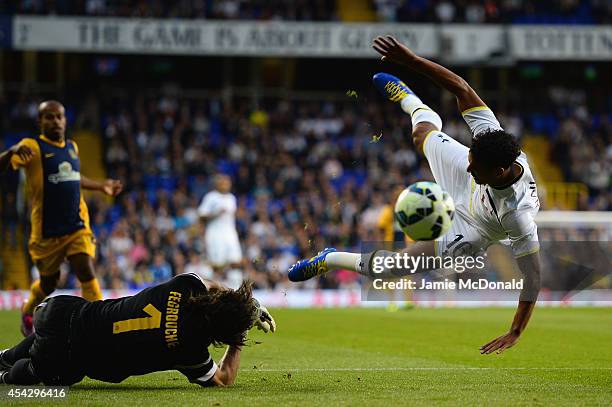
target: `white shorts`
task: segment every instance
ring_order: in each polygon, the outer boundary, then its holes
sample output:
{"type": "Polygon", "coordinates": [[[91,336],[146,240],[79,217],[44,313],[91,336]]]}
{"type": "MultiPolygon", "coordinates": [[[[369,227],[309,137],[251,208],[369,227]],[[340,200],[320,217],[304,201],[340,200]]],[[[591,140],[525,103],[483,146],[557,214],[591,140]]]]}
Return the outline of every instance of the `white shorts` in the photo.
{"type": "Polygon", "coordinates": [[[471,176],[467,171],[469,149],[442,132],[434,131],[427,136],[424,145],[424,151],[436,183],[451,195],[455,203],[456,211],[454,219],[450,229],[447,233],[435,241],[436,255],[446,255],[454,257],[461,256],[476,256],[493,243],[488,239],[484,238],[475,225],[469,214],[470,200],[476,186],[471,176]]]}
{"type": "Polygon", "coordinates": [[[472,223],[462,217],[460,214],[456,213],[451,227],[447,233],[435,241],[435,255],[439,256],[462,257],[475,257],[483,254],[492,243],[489,239],[483,238],[481,234],[475,229],[472,223]]]}
{"type": "Polygon", "coordinates": [[[220,267],[234,263],[240,263],[242,260],[242,252],[240,243],[237,237],[232,236],[221,238],[217,236],[206,236],[206,249],[208,260],[213,266],[220,267]]]}

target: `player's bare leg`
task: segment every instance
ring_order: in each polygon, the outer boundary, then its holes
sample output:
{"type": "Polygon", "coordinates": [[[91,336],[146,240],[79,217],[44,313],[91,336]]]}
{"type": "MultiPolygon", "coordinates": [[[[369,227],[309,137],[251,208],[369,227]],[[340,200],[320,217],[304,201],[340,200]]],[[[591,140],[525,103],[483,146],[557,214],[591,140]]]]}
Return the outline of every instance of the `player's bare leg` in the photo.
{"type": "Polygon", "coordinates": [[[33,305],[32,312],[36,306],[40,304],[44,298],[54,292],[57,287],[58,282],[60,277],[59,269],[56,273],[50,275],[40,276],[40,287],[45,294],[37,303],[33,305]]]}
{"type": "Polygon", "coordinates": [[[70,263],[71,268],[75,273],[81,285],[82,295],[83,298],[89,301],[95,301],[102,300],[103,298],[99,283],[95,275],[93,258],[87,254],[83,253],[79,253],[69,257],[68,259],[70,263]]]}

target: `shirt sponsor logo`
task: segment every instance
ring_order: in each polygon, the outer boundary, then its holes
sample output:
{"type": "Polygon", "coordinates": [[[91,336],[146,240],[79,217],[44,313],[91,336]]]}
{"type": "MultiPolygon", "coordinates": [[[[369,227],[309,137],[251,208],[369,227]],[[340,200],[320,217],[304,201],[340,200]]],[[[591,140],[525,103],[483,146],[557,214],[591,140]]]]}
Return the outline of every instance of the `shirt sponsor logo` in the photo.
{"type": "Polygon", "coordinates": [[[73,170],[72,166],[69,162],[65,161],[58,165],[58,173],[52,174],[47,177],[50,183],[57,184],[63,182],[71,182],[80,181],[81,177],[79,172],[73,170]]]}

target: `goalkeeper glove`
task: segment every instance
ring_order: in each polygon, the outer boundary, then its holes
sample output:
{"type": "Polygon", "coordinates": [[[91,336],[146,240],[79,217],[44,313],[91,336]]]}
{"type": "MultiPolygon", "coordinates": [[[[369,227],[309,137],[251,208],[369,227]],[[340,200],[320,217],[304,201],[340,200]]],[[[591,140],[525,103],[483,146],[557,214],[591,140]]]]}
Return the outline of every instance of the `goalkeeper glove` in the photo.
{"type": "Polygon", "coordinates": [[[256,310],[257,314],[254,322],[253,327],[258,327],[256,328],[262,330],[266,333],[271,332],[276,332],[276,324],[273,318],[269,312],[266,307],[262,306],[255,298],[253,300],[256,306],[256,310]]]}

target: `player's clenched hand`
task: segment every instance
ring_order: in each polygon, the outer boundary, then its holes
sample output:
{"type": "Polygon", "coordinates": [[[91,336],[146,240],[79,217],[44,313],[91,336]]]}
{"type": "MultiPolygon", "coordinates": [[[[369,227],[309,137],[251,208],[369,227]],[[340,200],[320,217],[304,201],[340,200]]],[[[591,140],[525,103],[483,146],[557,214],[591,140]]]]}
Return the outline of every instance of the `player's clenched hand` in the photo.
{"type": "Polygon", "coordinates": [[[14,155],[17,155],[22,161],[26,163],[30,161],[33,155],[33,153],[31,149],[27,146],[21,144],[17,144],[13,146],[8,150],[14,155]]]}
{"type": "Polygon", "coordinates": [[[262,330],[266,333],[271,332],[276,332],[276,324],[273,318],[267,309],[263,306],[255,299],[252,299],[256,305],[257,309],[257,314],[253,326],[258,329],[262,330]]]}
{"type": "Polygon", "coordinates": [[[121,181],[117,180],[108,179],[104,181],[102,189],[104,193],[110,196],[116,196],[122,191],[123,187],[121,181]]]}
{"type": "Polygon", "coordinates": [[[372,46],[376,51],[382,55],[382,60],[394,62],[400,64],[407,64],[418,57],[414,52],[391,36],[381,37],[383,36],[379,36],[374,39],[372,46]]]}
{"type": "Polygon", "coordinates": [[[498,354],[511,347],[515,345],[518,340],[520,336],[518,333],[513,332],[509,332],[505,334],[496,338],[484,345],[480,347],[481,354],[490,354],[494,352],[498,354]]]}

